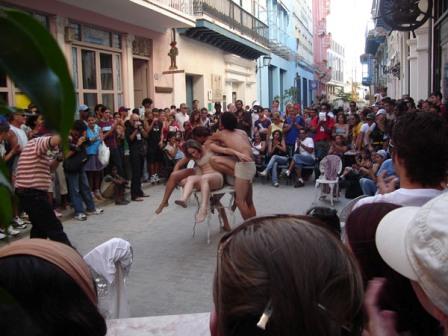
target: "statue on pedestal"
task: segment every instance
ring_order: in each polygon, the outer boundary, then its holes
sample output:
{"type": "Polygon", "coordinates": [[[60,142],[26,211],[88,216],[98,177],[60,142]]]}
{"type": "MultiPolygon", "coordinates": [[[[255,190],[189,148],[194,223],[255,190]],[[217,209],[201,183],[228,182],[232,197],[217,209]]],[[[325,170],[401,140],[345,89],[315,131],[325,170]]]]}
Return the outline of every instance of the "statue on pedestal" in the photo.
{"type": "Polygon", "coordinates": [[[176,58],[178,55],[178,49],[176,46],[177,42],[176,41],[172,41],[170,44],[171,48],[168,54],[169,57],[170,55],[171,63],[169,70],[177,70],[176,59],[176,58]]]}

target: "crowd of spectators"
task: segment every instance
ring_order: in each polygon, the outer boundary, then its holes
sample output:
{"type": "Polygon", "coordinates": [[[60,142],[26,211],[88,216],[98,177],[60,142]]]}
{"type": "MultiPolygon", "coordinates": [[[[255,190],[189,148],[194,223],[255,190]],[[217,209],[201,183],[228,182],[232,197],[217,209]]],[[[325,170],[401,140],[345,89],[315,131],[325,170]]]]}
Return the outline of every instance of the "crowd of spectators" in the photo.
{"type": "MultiPolygon", "coordinates": [[[[448,331],[448,280],[446,264],[448,230],[446,224],[447,210],[448,132],[447,115],[437,93],[417,107],[409,96],[397,101],[386,97],[374,105],[359,110],[353,101],[348,112],[333,108],[327,103],[300,111],[299,106],[288,104],[283,114],[275,101],[271,110],[255,105],[244,109],[241,100],[226,107],[238,117],[238,127],[250,136],[254,155],[262,176],[271,174],[274,186],[278,186],[278,170],[284,166],[284,176],[296,175],[295,187],[304,185],[303,169],[313,169],[328,153],[340,157],[345,166],[340,177],[350,193],[355,185],[365,197],[357,201],[343,227],[334,209],[314,207],[304,215],[274,215],[251,218],[221,238],[218,248],[210,325],[211,335],[368,335],[373,336],[406,335],[443,335],[448,331]]],[[[25,210],[33,221],[32,238],[49,238],[65,244],[36,239],[14,243],[0,250],[0,285],[14,300],[0,303],[0,310],[5,314],[4,335],[24,334],[55,335],[69,322],[71,334],[106,335],[106,326],[96,307],[97,299],[93,281],[84,262],[72,249],[53,208],[53,198],[58,194],[60,203],[70,200],[77,214],[99,214],[103,211],[95,207],[94,200],[103,198],[102,183],[111,183],[116,203],[125,205],[124,191],[130,178],[131,200],[138,201],[145,196],[140,185],[145,178],[154,183],[169,171],[170,163],[183,159],[182,144],[199,132],[208,134],[219,128],[220,105],[216,104],[214,116],[194,105],[191,114],[185,104],[165,110],[154,110],[150,99],[144,99],[142,110],[122,107],[112,117],[106,106],[98,106],[91,114],[87,106],[80,106],[80,119],[75,122],[70,133],[70,149],[65,158],[58,149],[62,140],[45,127],[45,122],[39,114],[16,112],[0,120],[0,138],[3,158],[8,164],[20,203],[15,205],[16,227],[21,210],[25,210]],[[104,140],[110,152],[109,164],[103,166],[99,151],[104,140]],[[62,178],[56,172],[57,167],[62,167],[62,178]]]]}

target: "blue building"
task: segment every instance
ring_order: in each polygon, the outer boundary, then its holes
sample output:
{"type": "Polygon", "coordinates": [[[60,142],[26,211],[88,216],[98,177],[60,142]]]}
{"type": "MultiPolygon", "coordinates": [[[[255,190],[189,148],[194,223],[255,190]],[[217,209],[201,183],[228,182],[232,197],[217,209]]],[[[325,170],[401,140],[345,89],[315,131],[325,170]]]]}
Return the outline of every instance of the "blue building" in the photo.
{"type": "Polygon", "coordinates": [[[296,65],[297,57],[297,43],[294,33],[294,22],[292,16],[295,1],[291,0],[283,1],[271,0],[267,0],[266,5],[266,17],[269,28],[269,47],[272,53],[268,56],[262,56],[257,61],[257,96],[259,101],[262,106],[271,106],[271,102],[275,99],[279,99],[281,103],[281,110],[284,111],[284,107],[288,101],[297,101],[295,90],[297,83],[296,77],[297,77],[296,65]],[[286,90],[290,94],[285,94],[286,90]]]}
{"type": "Polygon", "coordinates": [[[299,1],[295,1],[295,8],[293,16],[295,35],[297,46],[297,56],[296,83],[298,99],[296,100],[304,107],[309,106],[313,103],[314,91],[316,88],[314,77],[313,41],[313,29],[312,8],[312,4],[311,0],[301,0],[299,1]]]}

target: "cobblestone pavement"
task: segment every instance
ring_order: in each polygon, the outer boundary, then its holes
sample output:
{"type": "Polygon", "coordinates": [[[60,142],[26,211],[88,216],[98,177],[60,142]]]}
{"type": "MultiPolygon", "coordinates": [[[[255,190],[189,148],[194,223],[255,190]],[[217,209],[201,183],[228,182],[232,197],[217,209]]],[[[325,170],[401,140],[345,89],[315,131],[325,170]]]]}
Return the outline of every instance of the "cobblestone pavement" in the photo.
{"type": "MultiPolygon", "coordinates": [[[[111,238],[118,237],[128,240],[134,248],[134,261],[128,281],[129,297],[132,317],[209,312],[212,299],[212,281],[216,260],[216,248],[220,236],[217,216],[213,216],[211,222],[211,244],[206,244],[206,224],[200,224],[195,238],[192,237],[193,220],[195,211],[195,203],[192,197],[187,210],[173,204],[180,191],[174,193],[169,206],[159,215],[155,215],[154,211],[161,199],[164,188],[162,184],[145,189],[151,196],[143,202],[133,202],[125,206],[106,205],[104,215],[89,217],[87,221],[81,223],[72,219],[64,221],[64,228],[72,242],[82,254],[111,238]]],[[[254,185],[254,200],[259,214],[282,213],[302,213],[312,205],[314,198],[314,190],[311,182],[303,188],[295,189],[290,185],[281,184],[279,188],[273,188],[270,183],[263,184],[257,181],[254,185]]],[[[346,203],[344,199],[335,204],[337,208],[346,203]]],[[[237,210],[236,224],[241,223],[241,218],[237,210]]]]}

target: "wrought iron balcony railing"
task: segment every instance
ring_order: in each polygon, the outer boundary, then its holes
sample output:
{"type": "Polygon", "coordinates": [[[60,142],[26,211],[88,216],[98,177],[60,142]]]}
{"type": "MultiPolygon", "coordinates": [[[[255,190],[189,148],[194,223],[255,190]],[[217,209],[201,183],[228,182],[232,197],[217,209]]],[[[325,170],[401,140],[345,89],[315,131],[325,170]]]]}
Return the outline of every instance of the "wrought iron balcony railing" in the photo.
{"type": "Polygon", "coordinates": [[[205,14],[226,24],[232,29],[234,29],[260,43],[268,45],[269,30],[267,25],[235,3],[231,0],[193,0],[193,10],[195,15],[201,15],[205,14]]]}
{"type": "Polygon", "coordinates": [[[164,5],[172,8],[189,15],[193,15],[193,8],[192,1],[190,0],[158,0],[156,1],[164,5]]]}

